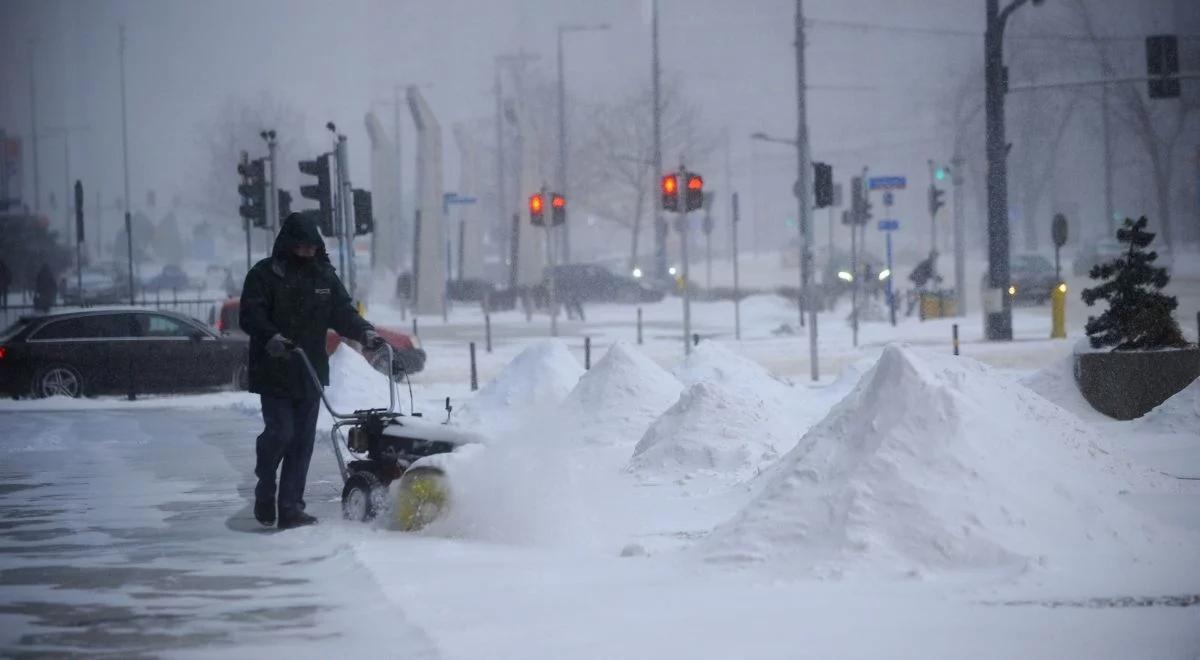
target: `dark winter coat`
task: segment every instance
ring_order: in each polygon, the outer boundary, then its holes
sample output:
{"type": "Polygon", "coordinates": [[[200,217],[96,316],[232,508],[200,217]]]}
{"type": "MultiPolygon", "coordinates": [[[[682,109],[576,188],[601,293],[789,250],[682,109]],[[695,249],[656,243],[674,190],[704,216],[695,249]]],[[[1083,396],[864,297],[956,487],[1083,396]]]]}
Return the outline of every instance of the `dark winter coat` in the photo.
{"type": "Polygon", "coordinates": [[[53,274],[47,265],[43,265],[37,274],[35,279],[34,300],[34,309],[44,312],[49,311],[52,305],[54,305],[57,294],[58,287],[53,274]]]}
{"type": "Polygon", "coordinates": [[[298,356],[290,355],[286,358],[271,358],[264,346],[277,333],[292,341],[304,350],[324,385],[329,383],[328,359],[325,350],[326,329],[332,329],[342,336],[361,341],[372,326],[359,315],[330,262],[317,227],[295,213],[286,218],[275,241],[271,257],[261,260],[252,267],[245,278],[240,303],[240,328],[250,336],[249,359],[249,390],[253,392],[277,397],[306,398],[317,396],[311,380],[298,356]],[[291,253],[294,247],[305,244],[318,246],[316,257],[300,260],[291,253]]]}

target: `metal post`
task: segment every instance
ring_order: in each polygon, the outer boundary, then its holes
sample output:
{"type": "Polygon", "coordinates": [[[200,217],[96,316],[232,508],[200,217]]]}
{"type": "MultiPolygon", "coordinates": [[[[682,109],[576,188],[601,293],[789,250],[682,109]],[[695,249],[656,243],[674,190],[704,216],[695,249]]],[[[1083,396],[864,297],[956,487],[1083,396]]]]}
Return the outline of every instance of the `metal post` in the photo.
{"type": "MultiPolygon", "coordinates": [[[[988,216],[988,286],[994,293],[1008,286],[1010,275],[1010,233],[1008,217],[1007,182],[1007,157],[1008,147],[1005,136],[1004,101],[1006,82],[1003,61],[1003,31],[1008,15],[1028,0],[1013,0],[1002,12],[999,8],[999,0],[986,0],[985,61],[985,94],[988,216]]],[[[999,294],[1000,308],[985,310],[985,337],[989,340],[1012,340],[1011,296],[999,294]]]]}
{"type": "MultiPolygon", "coordinates": [[[[565,93],[563,37],[564,31],[563,26],[558,26],[557,33],[557,96],[558,142],[558,190],[560,194],[567,195],[568,191],[567,178],[567,139],[565,109],[565,93]]],[[[564,223],[562,233],[563,263],[569,263],[570,259],[569,236],[569,224],[564,223]]]]}
{"type": "Polygon", "coordinates": [[[952,335],[953,353],[956,357],[960,354],[959,341],[959,327],[957,323],[952,325],[952,335]]]}
{"type": "Polygon", "coordinates": [[[731,199],[732,209],[731,229],[732,241],[733,285],[735,332],[735,340],[740,341],[740,288],[738,234],[739,214],[738,193],[734,192],[731,199]]]}
{"type": "Polygon", "coordinates": [[[858,232],[856,226],[851,226],[851,277],[852,309],[851,314],[852,336],[853,346],[857,348],[858,342],[858,281],[859,283],[857,258],[858,254],[858,232]]]}
{"type": "Polygon", "coordinates": [[[896,312],[895,299],[893,287],[894,274],[893,267],[892,231],[886,231],[886,252],[887,268],[889,272],[886,283],[886,291],[889,307],[889,316],[891,325],[895,327],[897,323],[896,318],[896,312]]]}
{"type": "Polygon", "coordinates": [[[643,345],[643,311],[641,307],[638,307],[636,316],[637,320],[636,326],[637,330],[637,345],[643,345]]]}
{"type": "MultiPolygon", "coordinates": [[[[653,138],[653,156],[656,175],[661,175],[663,168],[661,124],[661,109],[659,43],[659,0],[652,0],[652,56],[653,138]]],[[[667,264],[667,227],[660,205],[655,205],[655,280],[661,282],[668,278],[667,264]]]]}
{"type": "Polygon", "coordinates": [[[952,182],[954,187],[953,210],[954,276],[956,295],[956,316],[962,317],[966,314],[965,249],[964,204],[963,186],[965,179],[962,171],[966,160],[956,153],[951,160],[952,168],[952,182]]]}
{"type": "Polygon", "coordinates": [[[1111,138],[1109,120],[1108,85],[1103,85],[1101,89],[1101,111],[1103,142],[1104,188],[1104,194],[1106,221],[1109,228],[1109,236],[1115,235],[1117,224],[1114,216],[1112,178],[1111,138]]]}
{"type": "Polygon", "coordinates": [[[929,170],[930,188],[929,190],[930,200],[929,210],[930,214],[930,254],[937,250],[937,235],[936,210],[933,208],[932,201],[933,190],[936,188],[935,183],[935,167],[932,159],[927,160],[929,170]]]}
{"type": "Polygon", "coordinates": [[[590,336],[585,336],[584,341],[584,361],[585,370],[590,370],[591,364],[591,341],[590,336]]]}
{"type": "Polygon", "coordinates": [[[397,229],[404,214],[403,203],[403,169],[400,112],[400,85],[396,84],[394,88],[393,115],[394,135],[394,156],[396,169],[395,210],[397,221],[385,231],[391,232],[394,254],[385,256],[391,261],[396,255],[404,255],[403,245],[397,245],[397,235],[402,233],[397,229]]]}
{"type": "Polygon", "coordinates": [[[499,215],[499,221],[496,227],[498,231],[503,232],[508,224],[509,232],[510,274],[508,284],[510,291],[515,291],[516,279],[516,257],[518,250],[516,245],[518,238],[518,226],[509,224],[509,219],[506,201],[505,162],[505,149],[503,129],[503,101],[499,60],[496,61],[494,88],[496,98],[495,117],[496,157],[496,198],[499,215]]]}
{"type": "Polygon", "coordinates": [[[348,277],[348,287],[351,297],[356,296],[356,274],[353,243],[354,239],[352,195],[352,186],[349,175],[348,166],[348,153],[347,140],[344,135],[338,135],[336,153],[339,187],[338,208],[340,212],[340,245],[345,258],[345,272],[348,277]]]}
{"type": "MultiPolygon", "coordinates": [[[[121,98],[122,141],[124,179],[124,200],[125,212],[124,217],[127,240],[127,252],[130,305],[135,304],[135,283],[133,261],[131,215],[131,205],[129,171],[126,100],[125,51],[126,47],[124,25],[119,25],[119,32],[120,76],[121,98]]],[[[130,400],[134,397],[131,383],[130,400]]]]}
{"type": "Polygon", "coordinates": [[[415,337],[419,337],[418,326],[418,317],[414,312],[412,319],[412,335],[415,337]]]}
{"type": "Polygon", "coordinates": [[[475,342],[469,342],[470,366],[470,386],[472,392],[478,390],[478,383],[476,357],[476,346],[475,342]]]}
{"type": "MultiPolygon", "coordinates": [[[[35,71],[35,40],[29,38],[29,67],[31,139],[33,186],[33,196],[32,205],[33,213],[37,216],[40,200],[40,181],[38,156],[36,94],[35,71]]],[[[123,57],[124,49],[123,26],[120,31],[121,37],[122,71],[122,90],[124,83],[124,62],[123,57]]],[[[124,96],[121,101],[124,105],[124,96]]]]}
{"type": "Polygon", "coordinates": [[[796,0],[795,25],[795,37],[797,88],[797,112],[798,202],[798,225],[801,250],[800,269],[801,285],[800,304],[801,324],[803,326],[803,313],[807,306],[809,321],[810,376],[813,381],[819,380],[817,311],[810,292],[812,257],[812,235],[810,217],[811,208],[810,197],[812,190],[810,180],[811,168],[810,164],[806,108],[805,60],[804,55],[805,46],[803,0],[796,0]]]}
{"type": "MultiPolygon", "coordinates": [[[[685,199],[680,199],[679,229],[681,250],[683,289],[683,337],[685,349],[685,355],[690,355],[692,346],[690,341],[691,329],[690,298],[691,283],[689,269],[689,250],[688,245],[690,241],[688,222],[688,213],[685,199]]],[[[679,171],[678,179],[682,187],[686,186],[686,172],[681,164],[679,171]]],[[[684,197],[681,192],[680,197],[684,197]]]]}
{"type": "Polygon", "coordinates": [[[267,141],[269,168],[269,189],[266,207],[267,217],[267,226],[272,231],[276,231],[280,220],[278,204],[277,166],[276,149],[277,145],[274,130],[267,132],[268,137],[267,141]]]}
{"type": "Polygon", "coordinates": [[[490,316],[489,312],[485,311],[484,317],[485,325],[485,351],[490,354],[492,351],[492,338],[490,316]]]}

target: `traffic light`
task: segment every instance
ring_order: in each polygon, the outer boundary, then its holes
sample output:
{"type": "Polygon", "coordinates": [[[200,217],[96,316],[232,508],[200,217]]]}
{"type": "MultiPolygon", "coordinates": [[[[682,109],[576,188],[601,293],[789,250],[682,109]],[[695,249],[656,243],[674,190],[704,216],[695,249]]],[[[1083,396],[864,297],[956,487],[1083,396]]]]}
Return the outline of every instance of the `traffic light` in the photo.
{"type": "Polygon", "coordinates": [[[934,177],[937,181],[941,181],[945,179],[947,175],[947,168],[943,167],[936,168],[934,173],[934,177]]]}
{"type": "Polygon", "coordinates": [[[558,226],[564,224],[566,220],[566,200],[563,195],[556,193],[551,193],[552,221],[552,226],[558,226]]]}
{"type": "Polygon", "coordinates": [[[315,184],[304,185],[300,187],[300,193],[302,197],[317,201],[319,206],[318,224],[325,236],[336,236],[333,218],[333,212],[331,195],[332,191],[331,184],[329,154],[323,154],[314,160],[299,162],[299,172],[318,178],[315,184]]]}
{"type": "Polygon", "coordinates": [[[292,196],[290,192],[282,189],[277,189],[278,209],[278,219],[281,221],[291,214],[291,206],[292,196]]]}
{"type": "Polygon", "coordinates": [[[529,208],[531,224],[535,226],[544,226],[544,201],[541,193],[533,194],[529,199],[529,208]]]}
{"type": "Polygon", "coordinates": [[[352,189],[354,214],[354,236],[371,233],[373,230],[373,210],[372,195],[370,191],[359,189],[352,189]]]}
{"type": "Polygon", "coordinates": [[[1177,41],[1176,35],[1155,35],[1146,38],[1146,55],[1148,76],[1152,78],[1148,83],[1149,97],[1153,99],[1162,98],[1176,98],[1180,96],[1180,79],[1172,74],[1179,73],[1179,63],[1177,41]]]}
{"type": "Polygon", "coordinates": [[[849,211],[849,224],[860,224],[865,221],[862,219],[864,214],[864,198],[861,177],[853,177],[850,184],[851,194],[851,207],[849,211]]]}
{"type": "Polygon", "coordinates": [[[678,184],[678,180],[676,174],[672,173],[662,177],[661,183],[662,203],[662,209],[669,211],[679,211],[678,184]]]}
{"type": "Polygon", "coordinates": [[[76,240],[81,244],[84,240],[84,229],[83,206],[84,204],[82,184],[80,180],[76,180],[74,187],[75,212],[76,230],[76,240]]]}
{"type": "Polygon", "coordinates": [[[928,202],[929,206],[929,211],[931,216],[936,216],[938,210],[946,204],[943,199],[945,191],[936,187],[936,186],[931,183],[929,190],[929,198],[928,202]]]}
{"type": "Polygon", "coordinates": [[[819,162],[814,162],[814,186],[815,208],[825,208],[833,205],[833,183],[832,168],[830,164],[819,162]]]}
{"type": "Polygon", "coordinates": [[[686,173],[686,180],[685,205],[685,213],[703,208],[703,180],[700,175],[693,173],[686,173]]]}
{"type": "Polygon", "coordinates": [[[238,214],[257,227],[268,227],[266,208],[266,202],[267,190],[264,159],[260,158],[253,160],[238,163],[237,170],[243,181],[238,187],[238,192],[242,199],[238,214]]]}

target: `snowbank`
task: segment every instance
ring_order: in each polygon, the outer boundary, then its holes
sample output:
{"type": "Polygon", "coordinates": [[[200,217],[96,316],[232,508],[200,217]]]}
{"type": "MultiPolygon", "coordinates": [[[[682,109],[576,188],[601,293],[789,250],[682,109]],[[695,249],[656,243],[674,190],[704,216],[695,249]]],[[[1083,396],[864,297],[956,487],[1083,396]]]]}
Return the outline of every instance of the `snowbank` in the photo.
{"type": "Polygon", "coordinates": [[[683,387],[677,379],[639,351],[624,342],[614,343],[600,360],[580,378],[563,403],[562,414],[575,422],[575,432],[585,441],[602,444],[633,444],[640,438],[652,421],[678,400],[683,387]]]}
{"type": "Polygon", "coordinates": [[[787,398],[790,385],[774,377],[761,365],[734,352],[718,341],[703,341],[671,372],[687,387],[703,380],[713,381],[733,389],[741,389],[776,398],[787,398]]]}
{"type": "Polygon", "coordinates": [[[1074,376],[1074,367],[1075,359],[1073,355],[1069,355],[1020,380],[1021,384],[1082,419],[1086,421],[1095,422],[1113,421],[1112,419],[1095,410],[1080,392],[1074,376]]]}
{"type": "MultiPolygon", "coordinates": [[[[343,343],[339,345],[329,359],[330,384],[326,389],[326,397],[337,412],[350,412],[357,409],[376,408],[387,408],[389,402],[388,385],[388,378],[372,367],[362,355],[343,343]]],[[[397,407],[408,413],[408,398],[406,385],[400,384],[397,391],[397,407]]]]}
{"type": "Polygon", "coordinates": [[[515,417],[514,413],[536,409],[549,410],[557,406],[565,399],[585,371],[561,340],[544,340],[531,345],[519,354],[492,379],[481,387],[477,394],[464,405],[464,415],[477,420],[492,420],[515,417]]]}
{"type": "Polygon", "coordinates": [[[717,527],[701,548],[710,558],[829,560],[855,560],[906,570],[978,568],[1044,562],[1060,552],[1148,549],[1155,540],[1165,545],[1172,539],[1116,498],[1121,490],[1164,488],[1161,478],[1110,458],[1100,450],[1088,424],[974,361],[889,345],[874,369],[764,477],[763,490],[733,519],[717,527]]]}
{"type": "Polygon", "coordinates": [[[1130,423],[1140,432],[1157,433],[1192,433],[1200,442],[1200,379],[1196,379],[1188,386],[1140,418],[1130,423]]]}

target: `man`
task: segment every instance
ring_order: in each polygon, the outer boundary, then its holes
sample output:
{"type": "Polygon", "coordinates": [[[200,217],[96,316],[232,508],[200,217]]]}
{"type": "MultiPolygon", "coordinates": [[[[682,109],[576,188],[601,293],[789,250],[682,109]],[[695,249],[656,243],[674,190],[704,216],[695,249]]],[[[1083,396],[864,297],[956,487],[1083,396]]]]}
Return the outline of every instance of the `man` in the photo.
{"type": "Polygon", "coordinates": [[[48,264],[43,264],[39,270],[35,277],[34,299],[33,304],[35,310],[44,313],[48,312],[55,303],[58,291],[58,286],[48,264]]]}
{"type": "Polygon", "coordinates": [[[255,518],[265,526],[277,523],[280,530],[317,523],[317,519],[306,513],[303,495],[313,447],[320,397],[300,357],[292,352],[293,347],[303,349],[323,385],[329,384],[325,337],[329,327],[343,336],[360,341],[369,351],[383,347],[384,341],[357,312],[331,264],[316,226],[294,212],[283,221],[270,257],[255,264],[245,278],[240,301],[240,326],[249,336],[249,390],[260,395],[265,428],[257,439],[255,518]],[[278,487],[276,492],[276,473],[282,463],[278,487]]]}

